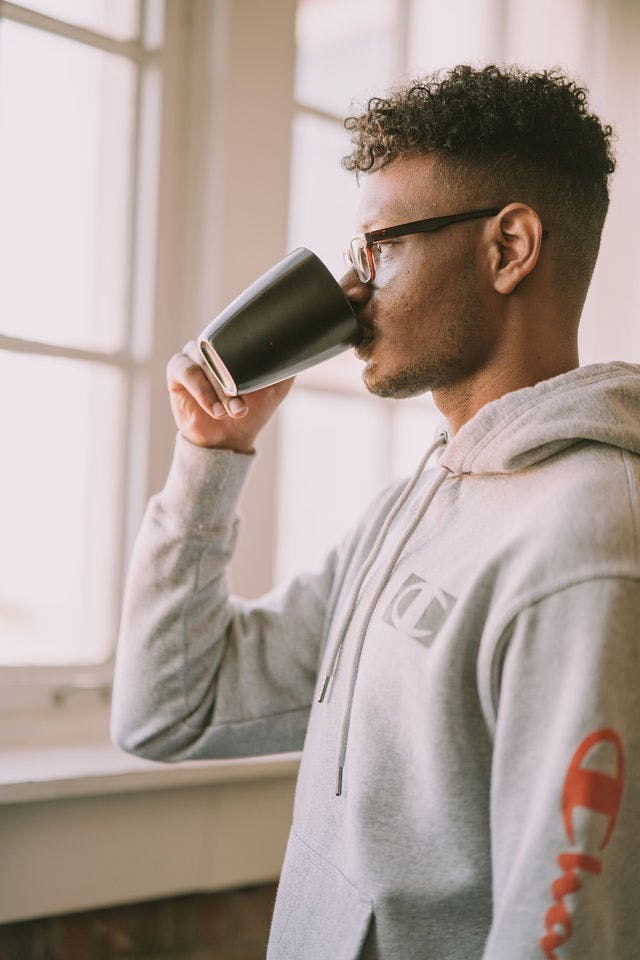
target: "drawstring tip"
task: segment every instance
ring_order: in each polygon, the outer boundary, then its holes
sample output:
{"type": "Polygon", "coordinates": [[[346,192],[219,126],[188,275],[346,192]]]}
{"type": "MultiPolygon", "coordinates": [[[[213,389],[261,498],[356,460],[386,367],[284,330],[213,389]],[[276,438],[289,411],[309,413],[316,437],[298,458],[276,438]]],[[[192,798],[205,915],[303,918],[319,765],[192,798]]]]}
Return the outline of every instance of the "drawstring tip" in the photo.
{"type": "Polygon", "coordinates": [[[341,796],[342,790],[343,766],[338,767],[338,772],[336,788],[336,796],[341,796]]]}
{"type": "Polygon", "coordinates": [[[321,691],[318,701],[320,703],[322,703],[324,699],[328,685],[330,681],[330,675],[326,675],[324,679],[323,685],[321,691]]]}

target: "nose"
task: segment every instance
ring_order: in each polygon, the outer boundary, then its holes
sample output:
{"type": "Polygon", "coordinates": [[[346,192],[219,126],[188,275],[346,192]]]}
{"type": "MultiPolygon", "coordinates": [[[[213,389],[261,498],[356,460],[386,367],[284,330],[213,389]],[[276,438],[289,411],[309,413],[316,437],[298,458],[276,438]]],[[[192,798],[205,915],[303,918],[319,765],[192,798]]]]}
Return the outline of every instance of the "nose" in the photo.
{"type": "Polygon", "coordinates": [[[353,269],[349,269],[342,277],[339,282],[344,294],[347,297],[354,307],[363,307],[369,300],[371,296],[371,291],[368,285],[361,282],[353,269]]]}

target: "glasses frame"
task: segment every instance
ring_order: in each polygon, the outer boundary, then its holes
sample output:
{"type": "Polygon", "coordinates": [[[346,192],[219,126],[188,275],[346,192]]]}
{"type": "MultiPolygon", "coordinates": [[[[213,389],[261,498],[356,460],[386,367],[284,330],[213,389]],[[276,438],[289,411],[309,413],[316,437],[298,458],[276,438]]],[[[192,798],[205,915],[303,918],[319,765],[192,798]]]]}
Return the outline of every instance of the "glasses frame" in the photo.
{"type": "MultiPolygon", "coordinates": [[[[450,215],[423,219],[359,234],[354,237],[344,252],[345,261],[356,273],[362,284],[370,283],[375,277],[375,264],[372,249],[377,242],[388,239],[420,233],[434,232],[452,224],[488,217],[496,216],[503,207],[498,208],[489,208],[473,211],[468,211],[450,215]],[[365,250],[368,270],[364,270],[357,261],[355,251],[356,243],[359,250],[365,250]]],[[[548,232],[543,230],[542,235],[543,239],[548,236],[548,232]]]]}

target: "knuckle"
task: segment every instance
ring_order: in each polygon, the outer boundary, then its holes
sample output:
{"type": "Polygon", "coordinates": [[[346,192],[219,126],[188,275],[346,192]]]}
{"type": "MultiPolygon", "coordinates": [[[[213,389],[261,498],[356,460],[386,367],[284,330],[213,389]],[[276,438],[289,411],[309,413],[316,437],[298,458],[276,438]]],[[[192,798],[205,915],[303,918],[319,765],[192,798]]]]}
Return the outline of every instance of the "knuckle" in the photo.
{"type": "Polygon", "coordinates": [[[200,404],[206,407],[210,407],[218,399],[216,393],[203,372],[200,367],[192,366],[185,371],[185,379],[187,387],[200,404]]]}

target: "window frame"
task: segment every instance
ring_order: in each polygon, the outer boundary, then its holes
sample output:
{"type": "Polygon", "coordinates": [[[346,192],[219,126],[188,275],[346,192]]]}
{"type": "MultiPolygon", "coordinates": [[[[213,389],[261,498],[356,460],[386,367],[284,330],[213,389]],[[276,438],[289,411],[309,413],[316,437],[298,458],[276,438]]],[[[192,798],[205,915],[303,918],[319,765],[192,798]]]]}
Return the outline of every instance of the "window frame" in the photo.
{"type": "MultiPolygon", "coordinates": [[[[118,596],[114,601],[119,611],[129,555],[149,496],[163,486],[171,459],[176,433],[167,398],[165,369],[168,358],[257,276],[285,254],[293,84],[293,36],[296,0],[279,0],[259,15],[245,4],[199,0],[141,0],[142,36],[158,36],[158,12],[163,9],[165,32],[163,46],[116,40],[0,0],[0,16],[136,59],[139,64],[136,121],[132,250],[140,275],[130,286],[130,350],[111,355],[0,336],[0,348],[116,364],[128,376],[126,458],[120,526],[121,552],[118,596]],[[234,121],[243,112],[255,126],[275,124],[277,148],[263,158],[262,177],[256,180],[242,131],[234,121]],[[253,70],[261,70],[274,99],[283,105],[276,118],[264,118],[244,78],[253,70]],[[270,236],[247,252],[244,241],[247,224],[254,221],[257,209],[261,221],[270,222],[270,236]],[[259,38],[268,35],[280,49],[276,67],[267,76],[269,60],[259,38]],[[225,171],[244,171],[244,182],[228,184],[225,171]],[[255,35],[257,18],[265,20],[261,35],[255,35]],[[241,247],[245,251],[240,264],[233,252],[241,247]],[[266,192],[259,179],[271,184],[266,192]]],[[[109,709],[116,637],[111,658],[96,666],[0,666],[0,747],[108,741],[109,709]]],[[[242,498],[241,509],[246,522],[255,532],[250,552],[239,549],[231,566],[231,581],[236,591],[255,596],[269,588],[273,578],[275,523],[264,502],[275,504],[276,424],[260,437],[260,456],[242,498]]]]}
{"type": "MultiPolygon", "coordinates": [[[[157,42],[162,30],[163,0],[141,0],[137,40],[119,40],[105,34],[69,23],[13,3],[0,2],[0,18],[116,56],[125,57],[136,65],[134,124],[130,146],[132,164],[129,191],[133,201],[129,215],[128,238],[131,253],[127,279],[128,299],[123,348],[114,352],[76,347],[0,334],[0,350],[26,355],[94,362],[121,371],[125,385],[124,401],[119,433],[123,454],[123,468],[117,484],[125,493],[119,504],[117,570],[113,601],[114,607],[121,593],[125,570],[125,555],[130,545],[134,518],[139,515],[145,494],[139,471],[135,472],[134,440],[144,436],[148,423],[148,408],[140,401],[146,392],[153,362],[148,349],[152,319],[153,232],[156,215],[154,189],[158,175],[158,127],[160,64],[163,49],[157,42]]],[[[107,702],[114,659],[113,653],[108,660],[96,665],[0,666],[0,700],[2,715],[64,708],[78,694],[99,704],[107,702]]]]}
{"type": "MultiPolygon", "coordinates": [[[[144,119],[142,142],[160,141],[156,179],[139,177],[140,210],[149,220],[135,240],[138,250],[144,246],[143,234],[148,230],[144,282],[130,300],[145,319],[129,354],[99,361],[126,364],[130,379],[130,405],[137,415],[129,424],[126,508],[123,512],[121,582],[147,497],[162,486],[170,460],[175,431],[166,400],[165,367],[168,357],[260,273],[286,253],[291,132],[294,111],[341,124],[342,118],[293,100],[295,0],[276,0],[261,14],[231,0],[165,0],[166,39],[161,50],[147,51],[149,71],[138,91],[139,100],[156,92],[156,105],[144,119]],[[234,116],[252,110],[250,78],[263,69],[262,103],[270,96],[283,107],[271,121],[269,140],[276,144],[272,157],[264,158],[264,180],[269,182],[268,192],[251,183],[234,183],[227,171],[247,170],[241,132],[234,116]],[[270,72],[265,70],[259,47],[252,48],[249,33],[264,40],[269,16],[269,42],[276,37],[270,72]],[[270,235],[249,251],[245,244],[247,223],[270,222],[270,235]],[[242,245],[245,256],[239,265],[232,253],[242,245]]],[[[64,743],[78,737],[78,717],[88,721],[84,734],[106,737],[113,658],[97,667],[0,667],[0,743],[40,743],[44,720],[51,729],[47,737],[64,743]]],[[[232,587],[247,596],[256,596],[273,585],[275,564],[278,425],[275,420],[259,439],[259,453],[240,505],[246,527],[252,530],[251,544],[241,537],[231,569],[232,587]]],[[[607,222],[618,232],[602,253],[586,306],[587,326],[582,321],[586,363],[609,353],[607,328],[588,319],[608,304],[608,287],[618,247],[624,253],[633,204],[614,203],[607,222]]],[[[137,44],[115,40],[0,0],[0,16],[131,56],[136,55],[137,44]]],[[[407,64],[412,0],[398,0],[399,33],[395,41],[398,64],[407,64]]],[[[606,51],[626,32],[625,3],[615,5],[616,18],[596,51],[604,64],[606,51]]],[[[627,91],[625,69],[611,70],[590,87],[611,96],[627,91]]],[[[306,372],[300,386],[341,393],[340,383],[317,381],[318,370],[306,372]]],[[[59,348],[0,337],[0,349],[6,348],[55,352],[59,348]]],[[[623,353],[640,342],[630,321],[628,330],[618,331],[615,350],[623,353]]],[[[501,47],[505,52],[507,7],[497,0],[494,9],[501,47]]],[[[383,434],[389,446],[393,433],[393,401],[388,402],[383,434]]],[[[64,350],[62,355],[95,360],[91,351],[64,350]]],[[[633,176],[631,166],[616,173],[618,187],[633,176]]],[[[631,156],[640,128],[637,123],[625,149],[631,156]]],[[[144,12],[162,0],[142,0],[144,12]]],[[[261,118],[251,113],[251,122],[258,127],[261,118]]]]}

